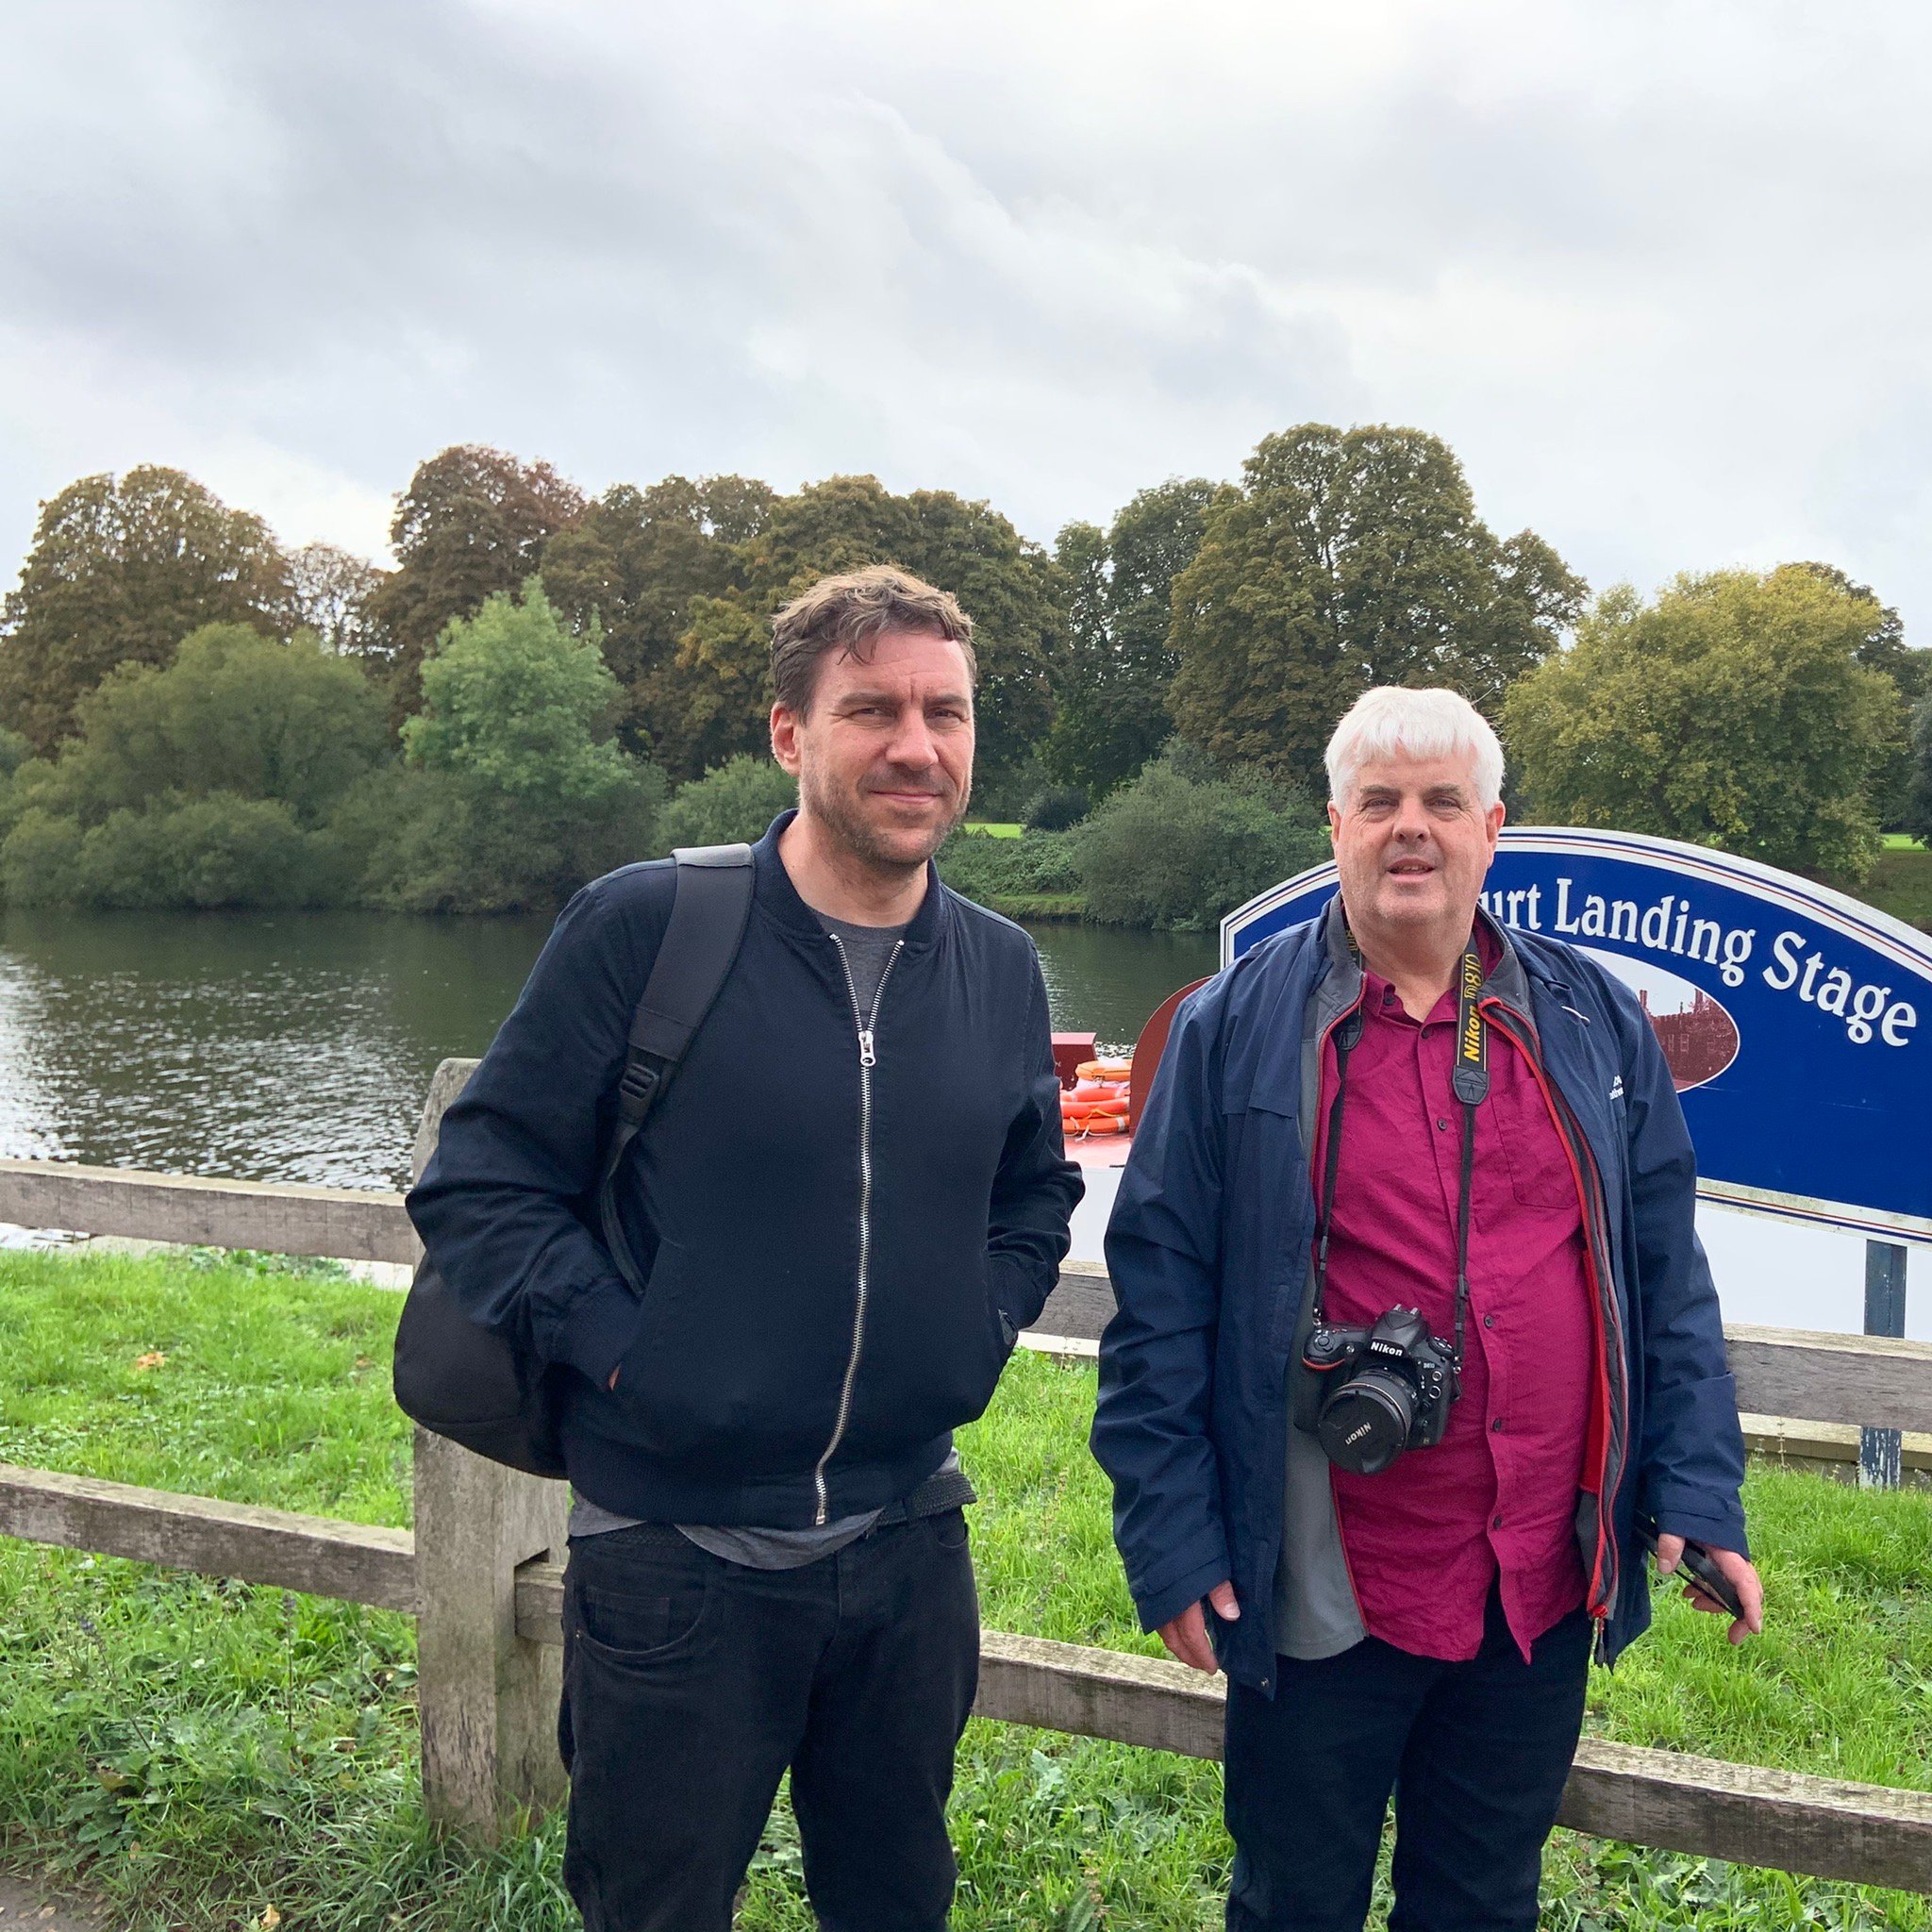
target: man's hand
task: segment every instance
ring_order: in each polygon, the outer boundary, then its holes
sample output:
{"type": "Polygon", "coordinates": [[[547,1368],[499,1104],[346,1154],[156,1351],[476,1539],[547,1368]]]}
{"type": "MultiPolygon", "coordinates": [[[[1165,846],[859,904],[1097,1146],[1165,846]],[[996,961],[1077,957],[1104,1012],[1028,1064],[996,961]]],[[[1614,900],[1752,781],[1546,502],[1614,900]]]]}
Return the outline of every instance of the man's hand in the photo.
{"type": "MultiPolygon", "coordinates": [[[[1208,1635],[1202,1605],[1198,1601],[1159,1627],[1158,1634],[1173,1657],[1194,1669],[1210,1674],[1220,1669],[1208,1635]]],[[[1224,1621],[1235,1621],[1241,1614],[1231,1582],[1224,1580],[1212,1587],[1207,1600],[1224,1621]]]]}
{"type": "MultiPolygon", "coordinates": [[[[1731,1624],[1727,1636],[1732,1644],[1740,1643],[1747,1635],[1762,1632],[1762,1585],[1753,1564],[1738,1553],[1705,1545],[1708,1557],[1735,1590],[1744,1614],[1731,1624]]],[[[1677,1535],[1659,1532],[1657,1541],[1657,1574],[1666,1577],[1675,1571],[1683,1556],[1686,1539],[1677,1535]]],[[[1724,1607],[1707,1595],[1694,1581],[1687,1579],[1686,1598],[1701,1612],[1725,1614],[1724,1607]]]]}

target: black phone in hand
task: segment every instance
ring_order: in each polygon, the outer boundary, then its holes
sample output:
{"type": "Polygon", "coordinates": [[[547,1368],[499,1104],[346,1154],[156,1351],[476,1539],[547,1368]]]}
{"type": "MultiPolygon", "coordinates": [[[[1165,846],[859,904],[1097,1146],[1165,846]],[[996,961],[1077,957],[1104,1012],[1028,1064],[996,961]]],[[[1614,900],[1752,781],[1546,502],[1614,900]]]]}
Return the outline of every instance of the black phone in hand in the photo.
{"type": "MultiPolygon", "coordinates": [[[[1719,1605],[1734,1619],[1741,1619],[1745,1612],[1733,1585],[1703,1545],[1686,1539],[1676,1575],[1695,1584],[1701,1592],[1719,1605]]],[[[1657,1547],[1657,1530],[1655,1522],[1640,1518],[1637,1525],[1646,1550],[1655,1558],[1657,1547]]]]}

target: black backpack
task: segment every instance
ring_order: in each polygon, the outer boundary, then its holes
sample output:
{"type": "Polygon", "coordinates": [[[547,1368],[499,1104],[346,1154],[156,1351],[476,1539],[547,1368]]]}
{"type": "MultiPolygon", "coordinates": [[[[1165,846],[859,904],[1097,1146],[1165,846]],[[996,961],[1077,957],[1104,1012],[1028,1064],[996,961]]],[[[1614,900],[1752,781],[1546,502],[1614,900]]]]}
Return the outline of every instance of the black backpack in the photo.
{"type": "MultiPolygon", "coordinates": [[[[625,1155],[715,1000],[741,944],[753,894],[752,848],[740,844],[677,849],[673,912],[629,1031],[626,1061],[617,1092],[617,1118],[602,1162],[596,1207],[605,1246],[633,1292],[642,1296],[643,1281],[617,1214],[616,1184],[625,1155]]],[[[555,1377],[575,1372],[550,1367],[468,1318],[426,1254],[419,1263],[400,1318],[394,1351],[393,1384],[396,1402],[415,1422],[488,1459],[548,1478],[564,1476],[555,1377]]]]}

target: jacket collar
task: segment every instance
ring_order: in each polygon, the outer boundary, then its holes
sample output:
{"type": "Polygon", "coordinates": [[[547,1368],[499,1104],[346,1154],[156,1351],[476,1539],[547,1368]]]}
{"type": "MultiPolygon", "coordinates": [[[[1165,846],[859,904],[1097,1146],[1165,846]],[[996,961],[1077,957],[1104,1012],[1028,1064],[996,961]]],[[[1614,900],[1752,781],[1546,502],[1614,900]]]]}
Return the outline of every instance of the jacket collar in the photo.
{"type": "MultiPolygon", "coordinates": [[[[1360,959],[1350,944],[1341,897],[1338,891],[1321,917],[1320,938],[1326,966],[1323,1008],[1331,1012],[1340,1010],[1353,1001],[1359,990],[1363,972],[1360,959]]],[[[1534,1024],[1524,955],[1515,946],[1509,930],[1478,905],[1474,918],[1496,946],[1496,962],[1486,976],[1485,991],[1534,1024]]],[[[1529,960],[1528,969],[1546,981],[1549,976],[1541,960],[1529,960]]]]}
{"type": "MultiPolygon", "coordinates": [[[[825,929],[818,914],[801,898],[778,852],[778,839],[796,815],[796,808],[782,811],[754,846],[755,895],[759,905],[780,924],[807,941],[823,941],[825,929]]],[[[908,948],[931,946],[939,937],[947,914],[945,891],[935,864],[927,861],[927,890],[903,938],[908,948]]]]}

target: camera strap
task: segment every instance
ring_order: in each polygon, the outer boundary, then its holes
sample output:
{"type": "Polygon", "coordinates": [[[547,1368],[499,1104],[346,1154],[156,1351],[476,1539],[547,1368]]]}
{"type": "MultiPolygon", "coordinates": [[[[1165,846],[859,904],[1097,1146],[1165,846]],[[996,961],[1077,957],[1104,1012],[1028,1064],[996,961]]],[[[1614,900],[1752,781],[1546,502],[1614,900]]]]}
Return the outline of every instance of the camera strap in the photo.
{"type": "MultiPolygon", "coordinates": [[[[1487,1054],[1489,1028],[1479,1010],[1485,973],[1473,932],[1457,970],[1457,1015],[1452,1089],[1461,1108],[1461,1121],[1453,1363],[1458,1373],[1462,1366],[1468,1297],[1468,1259],[1473,1178],[1475,1108],[1491,1091],[1487,1054]]],[[[1323,1188],[1319,1206],[1313,1320],[1317,1325],[1324,1322],[1328,1254],[1338,1173],[1349,1058],[1363,1034],[1363,1018],[1358,1006],[1334,1031],[1337,1071],[1335,1091],[1326,1124],[1323,1188]]],[[[1359,962],[1360,955],[1352,932],[1347,935],[1350,949],[1359,962]]]]}

